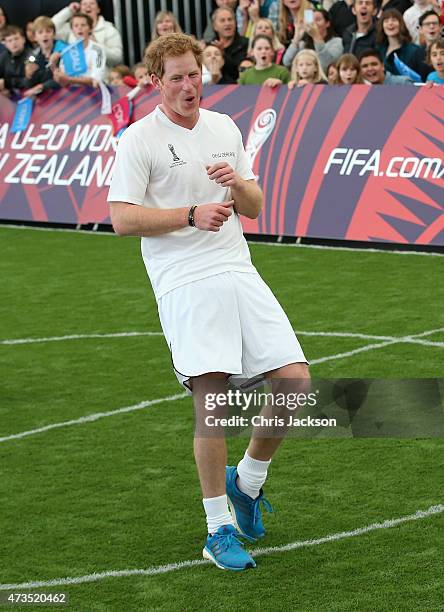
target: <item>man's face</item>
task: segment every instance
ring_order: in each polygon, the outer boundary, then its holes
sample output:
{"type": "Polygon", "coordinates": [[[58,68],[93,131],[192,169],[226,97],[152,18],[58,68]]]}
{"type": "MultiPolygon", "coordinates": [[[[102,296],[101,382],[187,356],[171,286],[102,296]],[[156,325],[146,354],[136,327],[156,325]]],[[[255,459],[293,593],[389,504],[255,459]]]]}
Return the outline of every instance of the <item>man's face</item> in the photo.
{"type": "Polygon", "coordinates": [[[176,57],[166,57],[164,65],[164,73],[161,79],[153,75],[152,78],[153,85],[160,91],[162,103],[167,115],[171,120],[180,124],[184,120],[197,120],[199,112],[199,106],[202,90],[202,79],[201,70],[192,52],[189,51],[183,55],[176,57]]]}
{"type": "Polygon", "coordinates": [[[35,38],[38,45],[42,47],[47,47],[52,46],[55,37],[54,32],[51,28],[40,28],[35,31],[35,38]]]}
{"type": "Polygon", "coordinates": [[[25,47],[25,37],[18,33],[7,36],[3,41],[9,52],[13,55],[20,55],[23,51],[25,47]]]}
{"type": "Polygon", "coordinates": [[[74,34],[77,39],[82,39],[84,40],[88,38],[91,32],[91,29],[86,19],[82,17],[74,17],[72,21],[71,27],[74,34]]]}
{"type": "Polygon", "coordinates": [[[424,37],[425,40],[428,45],[433,42],[439,39],[440,35],[440,24],[438,16],[428,15],[424,20],[420,28],[420,31],[424,37]]]}
{"type": "Polygon", "coordinates": [[[226,10],[220,10],[216,16],[213,26],[215,31],[219,36],[219,38],[230,38],[234,36],[236,26],[235,19],[231,12],[226,10]]]}
{"type": "Polygon", "coordinates": [[[360,64],[361,68],[362,76],[365,80],[374,85],[379,84],[384,84],[385,74],[383,63],[375,56],[368,56],[361,59],[360,64]]]}
{"type": "Polygon", "coordinates": [[[357,21],[358,25],[370,26],[372,20],[376,13],[376,9],[374,5],[372,0],[357,0],[352,8],[352,12],[355,14],[357,21]]]}

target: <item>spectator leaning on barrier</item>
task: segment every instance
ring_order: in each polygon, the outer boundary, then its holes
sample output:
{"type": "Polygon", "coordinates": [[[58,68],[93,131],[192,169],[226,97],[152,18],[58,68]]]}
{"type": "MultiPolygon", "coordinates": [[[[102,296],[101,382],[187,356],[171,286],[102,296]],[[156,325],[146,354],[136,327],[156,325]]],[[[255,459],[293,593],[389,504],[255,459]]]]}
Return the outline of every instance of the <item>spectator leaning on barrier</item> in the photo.
{"type": "Polygon", "coordinates": [[[27,85],[28,89],[22,94],[27,97],[37,95],[49,89],[57,89],[61,86],[53,79],[53,70],[59,60],[60,54],[67,45],[67,43],[55,39],[55,26],[53,22],[49,17],[43,16],[38,16],[33,23],[33,28],[36,41],[38,45],[38,49],[35,53],[34,73],[28,79],[27,85]]]}
{"type": "Polygon", "coordinates": [[[428,50],[427,61],[433,67],[434,71],[428,74],[427,78],[427,82],[430,82],[442,85],[444,85],[444,40],[441,39],[432,43],[428,50]]]}
{"type": "Polygon", "coordinates": [[[347,28],[355,23],[355,16],[352,10],[353,0],[338,0],[330,7],[329,12],[330,20],[332,28],[338,36],[342,37],[347,28]]]}
{"type": "Polygon", "coordinates": [[[343,46],[341,38],[337,37],[332,29],[328,12],[323,9],[318,9],[313,12],[313,22],[304,24],[299,30],[298,37],[295,36],[286,51],[283,58],[283,64],[289,67],[292,63],[293,59],[300,50],[305,49],[311,49],[316,51],[324,72],[330,63],[337,60],[343,54],[343,46]]]}
{"type": "Polygon", "coordinates": [[[217,37],[212,42],[212,44],[223,50],[225,63],[223,69],[223,75],[225,79],[232,79],[237,82],[239,75],[238,69],[240,62],[247,56],[248,43],[248,39],[238,34],[236,27],[235,14],[230,8],[218,8],[213,14],[212,19],[213,27],[217,37]]]}
{"type": "Polygon", "coordinates": [[[106,21],[100,14],[100,5],[98,0],[82,0],[79,2],[73,2],[53,16],[52,18],[56,26],[57,37],[70,43],[76,42],[76,38],[70,26],[70,20],[74,14],[80,12],[89,16],[93,22],[93,40],[99,44],[105,49],[107,65],[112,66],[123,63],[123,45],[121,35],[112,22],[106,21]]]}
{"type": "Polygon", "coordinates": [[[419,35],[420,45],[427,51],[432,43],[442,38],[441,29],[442,29],[439,16],[434,10],[424,12],[419,19],[419,35]]]}
{"type": "Polygon", "coordinates": [[[290,75],[288,71],[285,67],[274,64],[273,61],[275,54],[272,41],[270,38],[264,35],[257,35],[253,41],[252,47],[252,51],[255,62],[255,66],[246,70],[240,74],[238,82],[242,85],[263,85],[273,87],[288,83],[290,79],[290,75]]]}
{"type": "Polygon", "coordinates": [[[4,37],[3,41],[6,48],[6,52],[0,55],[0,93],[4,95],[9,95],[13,89],[23,89],[27,87],[27,78],[31,75],[31,71],[26,67],[30,56],[33,52],[25,47],[26,40],[22,29],[17,26],[9,25],[4,30],[4,37]]]}
{"type": "Polygon", "coordinates": [[[427,0],[414,0],[414,4],[408,9],[404,12],[403,17],[405,23],[409,32],[413,42],[420,45],[419,35],[420,37],[419,26],[419,18],[426,12],[434,9],[435,8],[433,4],[427,0]]]}
{"type": "Polygon", "coordinates": [[[323,70],[317,54],[314,50],[308,49],[300,50],[292,62],[291,76],[291,80],[288,84],[289,89],[293,89],[295,87],[300,87],[309,84],[328,84],[327,78],[323,70]]]}
{"type": "Polygon", "coordinates": [[[335,85],[337,80],[338,74],[337,68],[336,66],[336,62],[331,62],[327,68],[326,74],[329,86],[330,85],[335,85]]]}
{"type": "MultiPolygon", "coordinates": [[[[238,0],[215,0],[215,4],[214,9],[211,14],[207,24],[203,35],[203,39],[205,43],[209,43],[215,39],[216,33],[213,27],[213,16],[215,11],[219,8],[228,8],[232,10],[235,14],[237,3],[238,5],[238,0]]],[[[237,29],[240,33],[241,20],[237,25],[237,29]]]]}
{"type": "Polygon", "coordinates": [[[387,71],[399,76],[400,72],[395,61],[395,54],[402,63],[419,75],[420,78],[424,81],[431,70],[425,62],[425,53],[423,48],[411,42],[411,38],[408,30],[400,13],[395,9],[390,9],[384,11],[378,23],[377,34],[377,40],[378,48],[384,61],[384,65],[387,71]]]}
{"type": "Polygon", "coordinates": [[[155,40],[161,36],[174,33],[182,33],[182,29],[179,23],[174,14],[170,11],[164,10],[165,11],[160,11],[156,14],[152,30],[151,41],[155,40]]]}
{"type": "Polygon", "coordinates": [[[363,84],[363,81],[361,73],[360,64],[358,60],[354,54],[347,53],[341,56],[337,62],[336,66],[337,68],[337,72],[336,85],[344,85],[363,84]]]}
{"type": "Polygon", "coordinates": [[[389,72],[385,72],[384,64],[380,54],[376,49],[367,49],[362,52],[359,58],[362,76],[365,83],[371,85],[413,85],[413,81],[406,76],[400,75],[393,75],[389,72]]]}
{"type": "Polygon", "coordinates": [[[376,6],[376,0],[354,0],[352,10],[356,18],[356,23],[346,29],[343,35],[343,48],[345,53],[351,53],[357,56],[366,48],[376,48],[376,41],[375,16],[377,11],[376,6]]]}
{"type": "Polygon", "coordinates": [[[106,77],[106,60],[105,51],[102,46],[93,41],[91,38],[93,30],[93,22],[89,15],[78,13],[71,18],[71,26],[77,40],[82,39],[87,67],[87,72],[83,75],[74,77],[66,75],[60,68],[54,71],[54,79],[63,87],[74,85],[84,85],[94,87],[99,87],[99,81],[104,81],[106,77]]]}
{"type": "Polygon", "coordinates": [[[275,53],[274,64],[281,64],[282,58],[285,51],[285,48],[280,41],[276,33],[276,31],[271,20],[267,18],[261,18],[254,24],[252,36],[249,40],[248,55],[252,56],[252,43],[255,37],[259,35],[266,35],[272,40],[275,53]]]}
{"type": "MultiPolygon", "coordinates": [[[[121,86],[125,85],[125,77],[132,76],[130,68],[127,65],[121,64],[114,67],[109,71],[107,79],[108,83],[112,86],[121,86]]],[[[136,84],[133,85],[136,86],[136,84]]]]}
{"type": "Polygon", "coordinates": [[[141,62],[134,65],[132,69],[134,75],[135,81],[136,79],[138,87],[147,87],[152,85],[151,81],[146,65],[142,62],[141,62]]]}

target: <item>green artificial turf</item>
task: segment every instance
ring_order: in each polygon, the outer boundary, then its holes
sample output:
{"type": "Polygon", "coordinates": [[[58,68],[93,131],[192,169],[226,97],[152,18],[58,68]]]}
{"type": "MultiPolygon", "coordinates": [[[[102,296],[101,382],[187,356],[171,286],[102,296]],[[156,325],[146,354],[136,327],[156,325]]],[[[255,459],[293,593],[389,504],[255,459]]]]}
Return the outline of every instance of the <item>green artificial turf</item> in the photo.
{"type": "MultiPolygon", "coordinates": [[[[78,576],[112,570],[139,569],[200,558],[206,529],[192,450],[193,415],[189,397],[86,423],[59,428],[0,443],[0,584],[78,576]]],[[[97,582],[34,590],[69,593],[71,610],[225,610],[380,611],[443,610],[442,555],[444,513],[354,537],[259,557],[257,570],[235,574],[204,565],[151,576],[113,577],[97,582]]],[[[342,439],[287,439],[273,461],[266,492],[276,511],[266,518],[267,536],[259,547],[278,546],[351,530],[443,504],[443,439],[342,439]]],[[[104,235],[0,228],[2,296],[0,304],[0,340],[100,333],[160,331],[155,303],[140,256],[138,240],[104,235]]],[[[268,246],[251,244],[252,259],[281,302],[296,330],[304,332],[345,332],[402,337],[444,327],[442,297],[443,257],[268,246]]],[[[162,336],[82,339],[17,345],[0,345],[0,437],[181,393],[171,369],[169,352],[162,336]]],[[[443,346],[399,343],[312,365],[313,377],[421,378],[442,376],[443,346]]],[[[300,335],[302,346],[311,361],[355,350],[378,340],[300,335]]],[[[246,439],[229,439],[229,452],[232,463],[242,456],[246,439]]],[[[443,343],[442,331],[423,338],[443,343]]]]}

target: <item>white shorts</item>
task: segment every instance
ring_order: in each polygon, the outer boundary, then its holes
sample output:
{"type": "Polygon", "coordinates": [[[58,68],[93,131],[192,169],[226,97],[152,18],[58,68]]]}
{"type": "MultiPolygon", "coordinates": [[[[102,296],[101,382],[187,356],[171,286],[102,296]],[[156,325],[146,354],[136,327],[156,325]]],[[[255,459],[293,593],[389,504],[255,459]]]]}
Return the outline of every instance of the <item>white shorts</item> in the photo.
{"type": "Polygon", "coordinates": [[[271,290],[257,273],[225,272],[180,286],[159,298],[158,307],[162,328],[171,353],[173,367],[180,384],[189,389],[188,380],[192,377],[212,372],[224,372],[237,378],[251,379],[288,364],[307,361],[288,318],[271,290]]]}

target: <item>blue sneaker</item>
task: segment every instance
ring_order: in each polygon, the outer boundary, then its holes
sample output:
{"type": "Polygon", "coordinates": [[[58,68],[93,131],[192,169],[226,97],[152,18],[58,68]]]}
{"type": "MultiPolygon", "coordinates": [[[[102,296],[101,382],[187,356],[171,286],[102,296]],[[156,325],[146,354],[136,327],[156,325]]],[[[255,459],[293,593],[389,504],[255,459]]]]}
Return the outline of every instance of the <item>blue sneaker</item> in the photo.
{"type": "Polygon", "coordinates": [[[256,567],[255,561],[243,547],[243,545],[238,538],[239,536],[234,526],[230,525],[223,525],[212,535],[208,535],[205,546],[203,550],[203,557],[211,561],[219,568],[237,571],[256,567]]]}
{"type": "Polygon", "coordinates": [[[264,498],[262,488],[258,497],[253,499],[241,491],[238,487],[236,481],[237,475],[237,468],[234,466],[226,466],[226,488],[229,506],[232,513],[233,519],[238,532],[250,541],[254,541],[265,536],[265,531],[262,520],[260,504],[262,504],[267,512],[274,512],[271,504],[264,498]]]}

